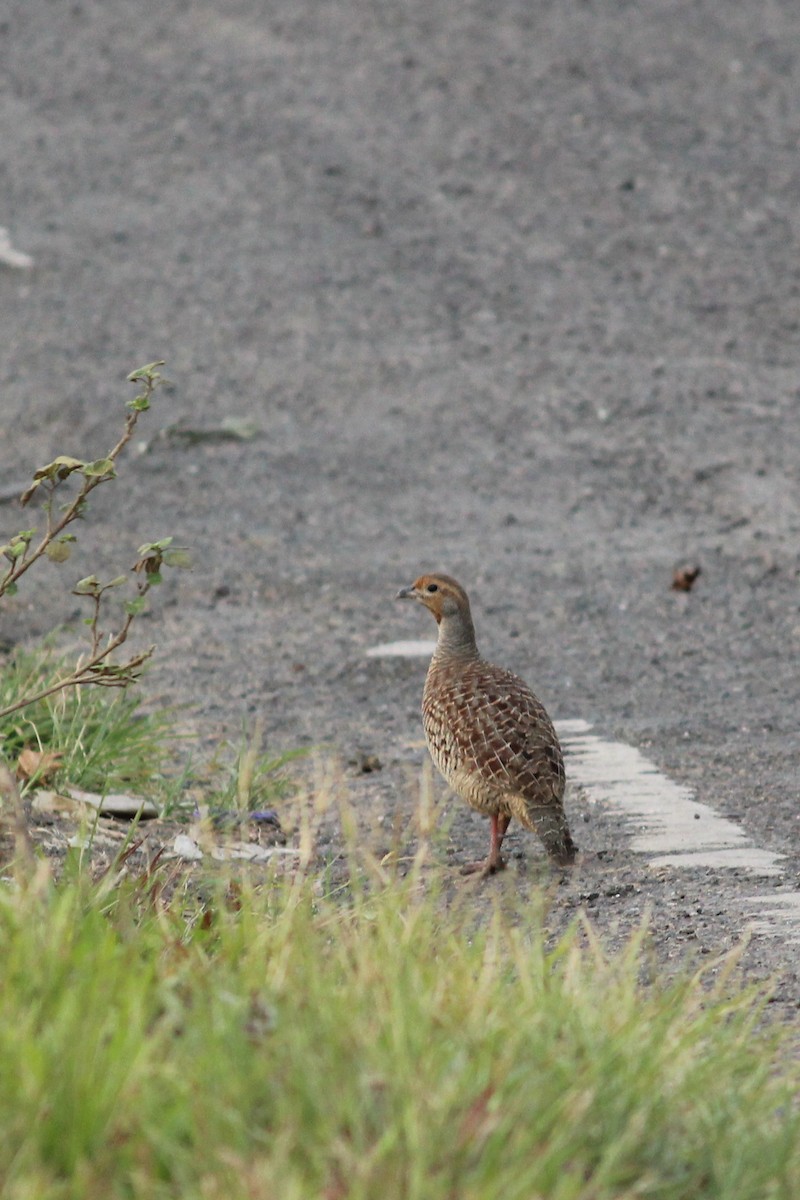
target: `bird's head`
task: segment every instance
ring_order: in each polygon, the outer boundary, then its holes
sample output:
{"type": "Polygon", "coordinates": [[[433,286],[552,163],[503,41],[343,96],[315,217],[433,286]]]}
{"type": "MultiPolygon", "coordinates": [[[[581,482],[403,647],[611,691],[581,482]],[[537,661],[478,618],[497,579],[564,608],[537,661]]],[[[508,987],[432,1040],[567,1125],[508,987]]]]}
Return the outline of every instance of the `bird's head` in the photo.
{"type": "Polygon", "coordinates": [[[401,589],[397,594],[396,599],[410,599],[417,600],[432,612],[438,624],[445,618],[461,615],[469,618],[469,601],[466,593],[456,580],[445,574],[423,574],[411,586],[401,589]]]}

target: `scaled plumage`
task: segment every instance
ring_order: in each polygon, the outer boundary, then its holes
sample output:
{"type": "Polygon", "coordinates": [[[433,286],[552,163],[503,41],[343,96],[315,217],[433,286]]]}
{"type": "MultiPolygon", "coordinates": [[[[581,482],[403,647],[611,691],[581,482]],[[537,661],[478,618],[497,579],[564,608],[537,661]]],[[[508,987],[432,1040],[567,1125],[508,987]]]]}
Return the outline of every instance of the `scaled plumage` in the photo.
{"type": "Polygon", "coordinates": [[[561,866],[573,863],[576,851],[563,809],[565,776],[562,753],[557,735],[543,705],[524,681],[511,672],[487,662],[478,652],[467,593],[452,577],[441,574],[420,576],[411,587],[401,590],[397,597],[416,599],[433,613],[439,628],[437,645],[427,674],[422,703],[423,725],[432,759],[453,790],[470,805],[492,819],[492,837],[489,858],[464,869],[489,874],[501,868],[500,846],[512,817],[537,834],[551,858],[561,866]]]}

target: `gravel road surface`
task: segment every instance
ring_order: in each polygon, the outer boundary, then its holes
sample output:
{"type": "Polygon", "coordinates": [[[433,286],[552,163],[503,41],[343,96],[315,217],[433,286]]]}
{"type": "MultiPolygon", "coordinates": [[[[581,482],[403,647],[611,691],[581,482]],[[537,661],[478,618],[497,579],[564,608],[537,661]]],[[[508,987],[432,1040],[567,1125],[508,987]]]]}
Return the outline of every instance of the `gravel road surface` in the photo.
{"type": "MultiPolygon", "coordinates": [[[[99,457],[116,438],[129,369],[163,357],[169,378],[115,487],[101,489],[73,563],[43,570],[2,614],[0,636],[14,643],[82,615],[62,581],[127,565],[139,542],[170,533],[195,553],[194,573],[169,578],[141,631],[161,647],[149,687],[189,708],[196,726],[211,742],[261,713],[269,746],[328,745],[340,756],[352,796],[368,816],[412,810],[423,756],[418,709],[425,659],[366,656],[379,643],[433,636],[424,615],[391,599],[423,569],[447,569],[470,590],[482,650],[529,679],[558,721],[585,721],[598,738],[638,749],[662,774],[743,830],[749,844],[782,857],[775,876],[711,866],[656,866],[615,803],[574,788],[570,809],[584,862],[569,880],[552,882],[554,921],[587,907],[612,942],[652,910],[653,938],[665,960],[718,952],[735,943],[748,921],[748,896],[792,893],[800,883],[798,782],[800,274],[800,10],[794,0],[642,0],[292,1],[8,0],[0,23],[1,225],[34,266],[0,263],[0,493],[60,452],[99,457]],[[672,570],[687,562],[703,567],[691,592],[671,591],[672,570]],[[377,755],[383,769],[361,774],[361,755],[377,755]]],[[[778,937],[756,934],[744,960],[754,975],[783,970],[778,996],[787,1013],[800,1002],[796,955],[786,927],[778,937]]],[[[551,878],[530,837],[510,837],[514,870],[486,885],[489,892],[551,878]]],[[[450,832],[454,862],[484,850],[485,824],[459,807],[450,832]]],[[[0,507],[1,528],[14,533],[27,519],[9,502],[0,507]]]]}

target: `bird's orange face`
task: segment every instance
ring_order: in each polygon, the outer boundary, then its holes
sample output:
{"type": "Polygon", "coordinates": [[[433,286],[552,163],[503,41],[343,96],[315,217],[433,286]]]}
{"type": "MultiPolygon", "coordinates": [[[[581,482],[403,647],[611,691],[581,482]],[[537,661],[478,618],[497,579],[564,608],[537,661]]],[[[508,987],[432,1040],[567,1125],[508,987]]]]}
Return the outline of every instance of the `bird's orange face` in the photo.
{"type": "Polygon", "coordinates": [[[467,596],[462,587],[452,577],[442,574],[426,574],[417,578],[411,586],[400,590],[397,595],[397,599],[416,599],[432,612],[437,622],[441,622],[442,618],[469,607],[467,596]]]}

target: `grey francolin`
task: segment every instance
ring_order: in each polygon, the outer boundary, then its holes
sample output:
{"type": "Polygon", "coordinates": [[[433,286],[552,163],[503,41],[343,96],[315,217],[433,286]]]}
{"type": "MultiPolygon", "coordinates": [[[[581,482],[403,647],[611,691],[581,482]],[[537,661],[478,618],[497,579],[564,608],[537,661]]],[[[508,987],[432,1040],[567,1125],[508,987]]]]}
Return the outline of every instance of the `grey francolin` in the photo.
{"type": "Polygon", "coordinates": [[[565,775],[561,747],[547,711],[524,681],[509,671],[487,662],[478,652],[467,594],[453,578],[442,574],[426,574],[398,593],[397,599],[416,599],[432,612],[438,624],[438,639],[425,682],[422,704],[424,731],[433,761],[452,789],[474,809],[491,817],[491,843],[488,859],[463,867],[464,873],[491,874],[505,866],[499,850],[512,817],[539,836],[549,856],[561,866],[573,863],[576,852],[563,808],[565,775]]]}

